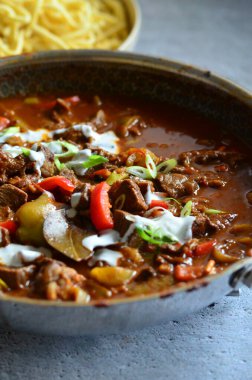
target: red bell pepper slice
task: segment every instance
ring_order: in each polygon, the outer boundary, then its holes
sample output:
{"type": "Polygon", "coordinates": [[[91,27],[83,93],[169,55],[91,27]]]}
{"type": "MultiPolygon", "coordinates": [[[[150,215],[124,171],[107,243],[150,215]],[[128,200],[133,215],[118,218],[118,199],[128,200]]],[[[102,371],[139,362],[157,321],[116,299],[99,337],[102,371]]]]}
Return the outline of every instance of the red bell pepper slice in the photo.
{"type": "Polygon", "coordinates": [[[210,254],[212,251],[216,242],[215,240],[211,240],[199,244],[196,248],[194,252],[194,256],[201,256],[210,254]]]}
{"type": "Polygon", "coordinates": [[[41,187],[41,188],[47,191],[52,191],[58,188],[64,193],[71,193],[74,191],[75,187],[71,181],[63,176],[55,176],[47,178],[37,184],[41,187]]]}
{"type": "Polygon", "coordinates": [[[168,204],[164,201],[160,200],[152,200],[149,206],[150,209],[156,207],[161,207],[167,209],[169,208],[168,204]]]}
{"type": "Polygon", "coordinates": [[[2,130],[6,128],[10,123],[10,120],[8,118],[2,117],[0,115],[0,130],[2,130]]]}
{"type": "Polygon", "coordinates": [[[0,227],[7,229],[10,233],[11,234],[15,234],[15,233],[17,229],[17,223],[11,220],[5,220],[7,221],[0,222],[0,227]]]}
{"type": "Polygon", "coordinates": [[[97,184],[93,190],[91,194],[90,209],[91,220],[93,224],[98,231],[107,229],[111,229],[115,226],[110,212],[111,205],[109,199],[108,190],[109,192],[110,186],[106,182],[102,182],[97,184]]]}

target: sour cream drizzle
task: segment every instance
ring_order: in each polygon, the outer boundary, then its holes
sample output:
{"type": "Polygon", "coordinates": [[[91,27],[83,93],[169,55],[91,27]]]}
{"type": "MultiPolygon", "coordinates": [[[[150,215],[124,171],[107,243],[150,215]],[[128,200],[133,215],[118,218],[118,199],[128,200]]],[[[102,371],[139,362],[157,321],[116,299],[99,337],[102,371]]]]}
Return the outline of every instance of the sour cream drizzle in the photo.
{"type": "Polygon", "coordinates": [[[82,240],[82,245],[91,251],[92,251],[97,247],[105,247],[116,243],[120,241],[120,236],[118,232],[112,229],[108,230],[104,230],[100,235],[100,236],[96,234],[87,237],[82,240]]]}
{"type": "Polygon", "coordinates": [[[97,250],[91,260],[91,263],[94,264],[98,261],[103,261],[110,265],[111,266],[117,266],[117,262],[119,258],[123,257],[123,256],[120,252],[116,251],[106,248],[102,248],[97,250]]]}
{"type": "Polygon", "coordinates": [[[160,207],[163,211],[161,215],[155,218],[147,218],[136,215],[131,214],[126,216],[126,219],[133,222],[133,226],[131,225],[126,233],[122,239],[124,241],[126,241],[129,235],[129,230],[131,231],[137,227],[142,228],[150,227],[155,231],[159,231],[161,236],[165,236],[170,238],[173,240],[183,244],[192,238],[192,225],[195,220],[195,216],[178,217],[174,216],[171,212],[160,207]]]}
{"type": "Polygon", "coordinates": [[[66,164],[67,167],[74,170],[76,174],[80,176],[84,176],[86,172],[89,169],[87,169],[83,167],[83,162],[87,161],[88,159],[92,154],[91,150],[89,149],[84,149],[75,154],[73,158],[69,161],[66,164]]]}
{"type": "Polygon", "coordinates": [[[43,152],[37,152],[33,150],[30,150],[30,153],[28,157],[29,157],[30,161],[35,162],[35,168],[40,177],[41,174],[41,168],[43,165],[45,161],[45,156],[43,152]]]}
{"type": "Polygon", "coordinates": [[[0,249],[0,264],[3,265],[15,267],[22,267],[25,263],[29,263],[33,261],[39,257],[42,256],[41,252],[37,249],[31,246],[22,245],[16,244],[10,244],[5,247],[1,248],[0,249]]]}
{"type": "Polygon", "coordinates": [[[4,144],[2,147],[2,151],[6,152],[7,153],[13,158],[14,158],[22,154],[23,152],[21,147],[19,146],[12,146],[8,144],[4,144]]]}
{"type": "MultiPolygon", "coordinates": [[[[148,185],[147,190],[144,197],[145,199],[146,204],[149,205],[150,205],[153,200],[165,200],[166,198],[166,196],[158,195],[158,193],[152,192],[151,189],[150,185],[148,185]]],[[[160,192],[159,194],[161,194],[160,192]]]]}
{"type": "Polygon", "coordinates": [[[46,129],[39,129],[35,131],[31,130],[26,131],[28,132],[22,133],[18,133],[14,136],[17,136],[21,138],[24,142],[28,142],[32,143],[35,142],[39,142],[48,138],[52,137],[52,133],[50,132],[46,129]]]}
{"type": "Polygon", "coordinates": [[[80,201],[81,197],[81,192],[77,192],[73,194],[72,193],[71,200],[71,206],[72,208],[76,208],[78,205],[80,201]]]}
{"type": "Polygon", "coordinates": [[[91,140],[90,142],[93,147],[101,148],[111,153],[116,153],[118,152],[118,148],[117,143],[119,140],[118,138],[113,131],[109,131],[101,134],[98,133],[93,130],[92,126],[86,123],[80,123],[82,124],[77,124],[73,126],[73,129],[77,131],[81,131],[83,135],[91,140]]]}
{"type": "Polygon", "coordinates": [[[13,131],[13,133],[3,133],[0,137],[0,143],[5,143],[9,138],[13,137],[17,137],[21,138],[22,141],[31,143],[35,142],[39,142],[48,138],[52,137],[52,133],[50,132],[46,129],[39,129],[35,131],[31,130],[29,130],[26,132],[19,132],[19,127],[16,127],[18,131],[13,131]]]}

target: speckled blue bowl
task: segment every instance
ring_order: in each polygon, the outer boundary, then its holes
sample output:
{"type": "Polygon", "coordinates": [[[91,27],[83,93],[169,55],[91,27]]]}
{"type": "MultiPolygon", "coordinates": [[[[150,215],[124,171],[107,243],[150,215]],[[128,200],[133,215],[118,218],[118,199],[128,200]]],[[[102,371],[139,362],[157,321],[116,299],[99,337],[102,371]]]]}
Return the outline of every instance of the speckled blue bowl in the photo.
{"type": "MultiPolygon", "coordinates": [[[[18,95],[46,94],[57,91],[83,92],[135,97],[173,104],[192,110],[218,121],[220,125],[227,129],[251,147],[252,143],[252,96],[237,86],[206,71],[175,62],[124,53],[115,53],[99,51],[56,51],[8,58],[0,60],[0,97],[18,95]]],[[[131,298],[123,301],[114,300],[88,305],[77,305],[70,302],[61,303],[37,300],[11,298],[6,295],[0,295],[0,323],[18,330],[54,335],[82,335],[124,331],[179,318],[210,304],[227,293],[242,282],[248,286],[252,286],[252,258],[247,258],[232,265],[221,274],[197,280],[184,286],[171,289],[158,294],[131,298]]]]}

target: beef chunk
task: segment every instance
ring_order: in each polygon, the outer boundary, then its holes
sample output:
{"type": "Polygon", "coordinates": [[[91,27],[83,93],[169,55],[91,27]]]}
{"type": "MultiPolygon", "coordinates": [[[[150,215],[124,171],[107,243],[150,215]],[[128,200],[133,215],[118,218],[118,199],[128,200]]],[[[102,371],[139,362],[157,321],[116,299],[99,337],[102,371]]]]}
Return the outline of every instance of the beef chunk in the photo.
{"type": "Polygon", "coordinates": [[[193,224],[192,229],[193,237],[197,237],[197,238],[205,236],[209,227],[209,219],[207,215],[199,214],[196,218],[193,224]]]}
{"type": "Polygon", "coordinates": [[[166,174],[159,174],[157,178],[157,183],[160,189],[165,192],[167,193],[168,197],[178,198],[186,195],[190,195],[197,194],[199,187],[197,183],[192,179],[190,179],[185,175],[173,173],[170,173],[166,174]]]}
{"type": "Polygon", "coordinates": [[[195,151],[184,152],[179,155],[178,161],[181,165],[186,166],[191,166],[193,163],[207,165],[211,164],[226,163],[233,168],[240,162],[245,158],[242,154],[235,152],[215,150],[193,150],[195,151]]]}
{"type": "Polygon", "coordinates": [[[42,145],[41,144],[37,150],[43,152],[45,159],[44,163],[41,168],[41,173],[44,178],[54,176],[55,172],[54,158],[54,154],[46,147],[42,145]]]}
{"type": "Polygon", "coordinates": [[[10,244],[10,234],[8,230],[6,228],[0,227],[0,247],[4,247],[9,244],[10,244]]]}
{"type": "Polygon", "coordinates": [[[193,233],[193,237],[198,237],[196,238],[202,237],[206,235],[214,233],[227,228],[227,227],[231,225],[232,221],[236,218],[236,214],[217,214],[209,216],[201,214],[197,216],[196,215],[196,219],[193,224],[192,229],[193,233]]]}
{"type": "Polygon", "coordinates": [[[209,204],[210,202],[208,198],[202,197],[185,197],[184,199],[183,197],[182,204],[185,205],[188,201],[192,201],[192,214],[195,215],[202,213],[206,210],[205,209],[209,208],[209,204]]]}
{"type": "Polygon", "coordinates": [[[147,210],[148,206],[145,201],[138,185],[132,180],[127,179],[125,180],[116,182],[111,188],[109,193],[114,209],[122,209],[126,211],[135,213],[147,210]]]}
{"type": "MultiPolygon", "coordinates": [[[[52,121],[47,123],[46,127],[52,130],[54,130],[53,135],[54,139],[59,140],[57,139],[61,139],[69,142],[70,143],[74,143],[79,145],[81,144],[82,145],[88,142],[88,138],[83,135],[81,128],[78,131],[78,128],[73,128],[72,123],[73,122],[69,119],[68,114],[60,114],[57,112],[52,112],[51,115],[51,120],[53,120],[53,123],[52,121]]],[[[88,122],[84,124],[90,125],[93,129],[93,125],[88,122]]]]}
{"type": "Polygon", "coordinates": [[[66,168],[65,168],[61,170],[59,174],[61,176],[63,176],[71,181],[76,188],[76,190],[80,190],[81,189],[83,184],[76,176],[73,170],[66,168]]]}
{"type": "Polygon", "coordinates": [[[146,193],[148,189],[149,186],[152,192],[156,191],[155,190],[155,188],[152,181],[150,181],[138,179],[138,180],[135,181],[137,185],[138,185],[143,196],[145,196],[146,193]]]}
{"type": "Polygon", "coordinates": [[[51,259],[47,259],[43,258],[40,263],[38,272],[35,277],[34,282],[34,292],[47,299],[52,300],[72,300],[80,302],[84,302],[88,300],[88,295],[84,290],[85,278],[83,275],[79,274],[73,269],[67,266],[62,262],[51,259]]]}
{"type": "Polygon", "coordinates": [[[13,177],[17,175],[22,177],[25,173],[26,166],[26,162],[24,156],[22,155],[17,156],[16,158],[12,158],[11,156],[6,153],[5,153],[0,150],[0,183],[4,183],[7,182],[8,178],[13,177]]]}
{"type": "Polygon", "coordinates": [[[114,215],[114,229],[118,231],[121,237],[124,236],[127,231],[129,231],[129,235],[127,238],[127,246],[133,248],[139,248],[142,244],[143,242],[141,238],[135,230],[130,231],[130,227],[132,223],[132,222],[127,220],[125,216],[130,215],[129,213],[121,210],[115,210],[114,215]]]}
{"type": "Polygon", "coordinates": [[[18,289],[26,287],[32,279],[34,275],[36,267],[35,265],[30,265],[25,267],[19,268],[10,267],[6,266],[1,266],[0,264],[0,278],[12,289],[18,289]]]}
{"type": "Polygon", "coordinates": [[[4,221],[8,219],[11,219],[14,215],[14,213],[9,206],[3,206],[1,207],[0,205],[0,222],[4,221]]]}
{"type": "Polygon", "coordinates": [[[194,168],[189,166],[184,166],[178,165],[174,167],[171,172],[174,173],[189,175],[192,174],[198,170],[194,168]]]}
{"type": "Polygon", "coordinates": [[[82,185],[81,192],[81,196],[76,208],[78,210],[85,210],[89,208],[90,202],[90,198],[92,186],[90,183],[83,183],[82,185]]]}
{"type": "Polygon", "coordinates": [[[38,179],[38,175],[36,174],[29,174],[22,177],[16,176],[12,178],[9,179],[8,183],[9,183],[25,191],[26,191],[27,187],[31,186],[29,185],[34,185],[34,183],[36,183],[38,179]]]}
{"type": "Polygon", "coordinates": [[[115,210],[114,215],[114,229],[118,231],[119,232],[121,237],[127,232],[132,222],[128,221],[126,218],[127,215],[129,215],[129,213],[121,210],[115,210]]]}
{"type": "Polygon", "coordinates": [[[207,171],[203,172],[201,171],[198,173],[196,173],[190,176],[190,178],[194,180],[196,182],[201,186],[207,186],[211,187],[216,188],[224,187],[226,185],[226,181],[217,174],[211,171],[207,171]]]}
{"type": "Polygon", "coordinates": [[[20,206],[26,202],[27,202],[28,197],[26,193],[17,187],[10,184],[5,184],[0,187],[0,206],[5,207],[3,206],[8,206],[14,211],[16,211],[20,206]]]}
{"type": "Polygon", "coordinates": [[[217,232],[218,231],[226,228],[231,225],[232,221],[238,216],[235,214],[215,214],[210,216],[209,217],[209,226],[212,230],[217,232]]]}

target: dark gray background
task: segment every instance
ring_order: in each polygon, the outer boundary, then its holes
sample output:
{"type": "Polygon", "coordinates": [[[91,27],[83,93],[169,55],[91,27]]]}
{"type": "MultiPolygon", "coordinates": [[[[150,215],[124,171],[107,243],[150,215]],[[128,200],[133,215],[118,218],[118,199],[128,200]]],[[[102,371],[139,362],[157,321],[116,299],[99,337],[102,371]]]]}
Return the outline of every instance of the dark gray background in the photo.
{"type": "MultiPolygon", "coordinates": [[[[125,335],[103,336],[92,338],[50,338],[33,336],[0,330],[0,379],[71,380],[84,379],[101,380],[133,379],[140,380],[179,379],[206,380],[221,379],[252,380],[252,292],[244,288],[239,298],[225,297],[217,304],[179,322],[171,322],[164,325],[125,335]]],[[[143,16],[143,22],[140,38],[135,50],[142,53],[163,56],[201,66],[233,80],[252,91],[252,0],[140,0],[143,16]]]]}

